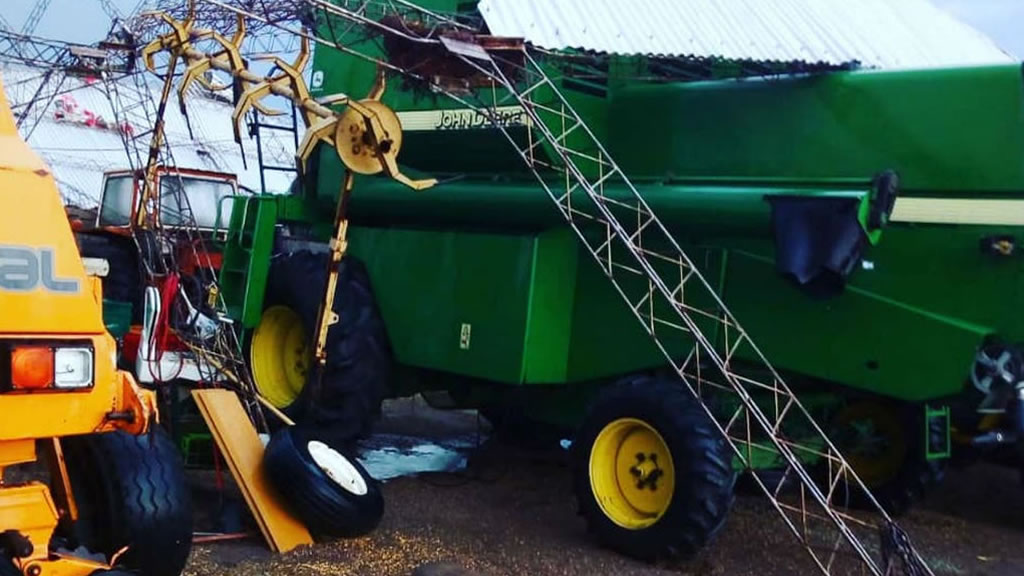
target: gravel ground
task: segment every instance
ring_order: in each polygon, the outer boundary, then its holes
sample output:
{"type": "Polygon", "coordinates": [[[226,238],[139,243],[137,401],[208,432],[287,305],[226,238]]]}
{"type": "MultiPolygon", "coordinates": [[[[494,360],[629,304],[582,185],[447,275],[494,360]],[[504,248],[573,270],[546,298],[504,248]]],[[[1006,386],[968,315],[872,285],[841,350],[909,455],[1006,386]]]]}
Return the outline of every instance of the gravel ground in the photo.
{"type": "MultiPolygon", "coordinates": [[[[187,575],[259,576],[270,575],[371,575],[380,576],[420,574],[424,576],[575,575],[614,574],[624,576],[666,574],[753,576],[775,576],[818,573],[762,497],[741,494],[720,538],[700,558],[683,564],[658,566],[637,562],[600,548],[588,535],[583,520],[575,514],[568,469],[560,452],[497,446],[483,451],[478,475],[432,474],[391,480],[383,486],[387,508],[379,529],[365,538],[322,543],[280,555],[272,554],[258,537],[242,541],[196,544],[187,575]]],[[[1024,492],[1015,474],[1003,468],[981,464],[965,470],[954,470],[929,500],[900,521],[937,575],[974,576],[1010,576],[1024,573],[1024,549],[1018,544],[1024,534],[1024,492]]],[[[436,417],[409,418],[409,406],[392,409],[391,425],[406,427],[426,423],[425,428],[443,434],[436,417]]]]}

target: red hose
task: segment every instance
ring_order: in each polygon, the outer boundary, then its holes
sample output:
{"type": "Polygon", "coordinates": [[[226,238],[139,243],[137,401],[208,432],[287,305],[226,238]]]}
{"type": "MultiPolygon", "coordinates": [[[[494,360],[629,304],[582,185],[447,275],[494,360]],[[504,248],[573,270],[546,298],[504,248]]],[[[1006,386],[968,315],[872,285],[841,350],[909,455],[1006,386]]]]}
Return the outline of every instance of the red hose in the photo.
{"type": "MultiPolygon", "coordinates": [[[[155,358],[157,366],[157,372],[161,372],[161,362],[166,346],[170,331],[169,322],[170,309],[178,289],[179,283],[179,275],[174,271],[166,278],[161,291],[161,310],[154,323],[153,332],[151,337],[151,351],[155,351],[155,358]],[[160,345],[152,346],[158,340],[160,345]]],[[[180,362],[174,375],[169,378],[165,378],[160,374],[154,374],[150,364],[149,370],[156,383],[165,383],[176,378],[183,371],[184,361],[180,362]]]]}

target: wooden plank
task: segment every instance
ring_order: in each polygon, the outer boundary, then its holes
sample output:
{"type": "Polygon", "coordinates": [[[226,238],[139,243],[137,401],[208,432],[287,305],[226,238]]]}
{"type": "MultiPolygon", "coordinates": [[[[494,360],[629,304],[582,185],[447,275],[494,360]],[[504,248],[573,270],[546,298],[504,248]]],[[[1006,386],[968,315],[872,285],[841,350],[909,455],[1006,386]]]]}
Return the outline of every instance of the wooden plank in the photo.
{"type": "Polygon", "coordinates": [[[203,416],[267,542],[271,549],[280,554],[301,545],[313,544],[313,540],[307,528],[279,500],[263,471],[263,445],[242,406],[235,392],[223,389],[199,389],[191,391],[203,416]]]}

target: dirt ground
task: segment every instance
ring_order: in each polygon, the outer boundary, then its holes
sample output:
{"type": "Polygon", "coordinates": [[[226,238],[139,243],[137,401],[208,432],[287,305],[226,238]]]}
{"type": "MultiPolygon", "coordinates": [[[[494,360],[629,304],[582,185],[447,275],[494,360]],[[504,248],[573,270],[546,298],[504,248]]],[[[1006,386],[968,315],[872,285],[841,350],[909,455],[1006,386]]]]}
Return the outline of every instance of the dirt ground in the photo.
{"type": "MultiPolygon", "coordinates": [[[[472,474],[432,474],[388,480],[383,486],[387,511],[378,529],[367,537],[318,544],[281,555],[272,554],[258,536],[238,541],[196,544],[186,573],[191,576],[362,575],[385,576],[418,574],[439,576],[566,575],[683,575],[776,576],[818,573],[764,499],[754,494],[741,494],[721,536],[701,558],[680,565],[658,566],[634,561],[599,547],[588,535],[583,520],[575,514],[568,467],[558,446],[548,450],[496,445],[482,452],[472,474]]],[[[900,522],[937,576],[1007,576],[1024,574],[1024,488],[1013,471],[981,463],[965,470],[951,470],[942,486],[900,522]]],[[[391,427],[418,427],[442,434],[453,425],[451,418],[440,424],[436,415],[410,417],[408,406],[391,410],[391,427]]],[[[476,418],[461,423],[469,426],[476,418]]]]}

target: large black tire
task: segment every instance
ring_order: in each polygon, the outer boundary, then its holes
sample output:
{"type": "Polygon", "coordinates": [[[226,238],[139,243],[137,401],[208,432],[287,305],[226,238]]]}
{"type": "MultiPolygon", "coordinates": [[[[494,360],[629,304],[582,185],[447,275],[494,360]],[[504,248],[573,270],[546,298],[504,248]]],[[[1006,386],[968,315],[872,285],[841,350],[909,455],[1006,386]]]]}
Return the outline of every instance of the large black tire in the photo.
{"type": "Polygon", "coordinates": [[[315,537],[321,539],[362,536],[376,528],[384,512],[384,501],[378,484],[348,451],[333,447],[316,433],[298,426],[281,428],[273,434],[264,454],[264,465],[270,482],[315,537]],[[337,474],[337,482],[320,466],[311,454],[310,446],[317,442],[320,455],[329,454],[341,462],[340,468],[347,468],[347,472],[337,474]]]}
{"type": "Polygon", "coordinates": [[[73,544],[110,557],[124,546],[130,547],[119,559],[114,568],[154,576],[180,576],[191,550],[193,521],[191,496],[187,485],[180,453],[163,429],[155,425],[149,433],[138,436],[117,432],[64,438],[63,447],[80,515],[69,536],[73,544]]]}
{"type": "Polygon", "coordinates": [[[101,280],[104,294],[104,298],[131,303],[133,308],[132,322],[141,322],[143,295],[142,276],[140,268],[137,248],[131,238],[99,231],[75,233],[81,257],[104,258],[109,264],[109,274],[101,280]]]}
{"type": "Polygon", "coordinates": [[[589,528],[603,545],[629,556],[648,561],[691,558],[714,540],[723,527],[734,500],[734,487],[737,476],[731,465],[730,450],[702,408],[683,385],[663,377],[638,376],[610,385],[602,390],[590,407],[572,447],[575,493],[589,528]],[[650,526],[628,528],[613,520],[604,510],[595,497],[591,472],[600,473],[599,464],[591,465],[600,432],[622,419],[639,420],[657,432],[671,457],[675,487],[670,500],[662,515],[650,526]]]}
{"type": "MultiPolygon", "coordinates": [[[[334,445],[345,445],[366,434],[380,415],[382,402],[388,394],[393,358],[387,332],[373,293],[369,276],[363,263],[352,256],[345,256],[340,263],[333,309],[340,315],[340,321],[329,329],[326,345],[327,358],[319,398],[313,398],[311,383],[317,371],[311,358],[305,385],[293,403],[283,408],[284,412],[299,423],[316,428],[320,435],[334,445]]],[[[290,308],[300,317],[312,351],[319,306],[326,285],[328,254],[300,251],[275,257],[270,267],[264,309],[280,304],[290,308]]]]}
{"type": "MultiPolygon", "coordinates": [[[[920,405],[904,405],[894,401],[860,400],[846,405],[831,420],[827,431],[831,440],[869,489],[876,502],[891,516],[902,516],[944,479],[946,464],[945,460],[926,460],[924,412],[920,405]],[[894,451],[891,456],[861,456],[859,440],[850,439],[851,419],[869,419],[879,431],[878,437],[883,443],[883,455],[888,454],[889,446],[894,451]],[[878,472],[870,471],[861,462],[879,462],[868,466],[881,466],[878,472]],[[882,460],[892,463],[882,466],[882,460]]],[[[833,504],[855,509],[872,510],[874,506],[864,491],[840,482],[833,496],[833,504]]],[[[928,431],[933,445],[946,445],[945,428],[940,421],[932,422],[928,431]]],[[[820,477],[825,478],[825,470],[819,470],[820,477]]]]}

